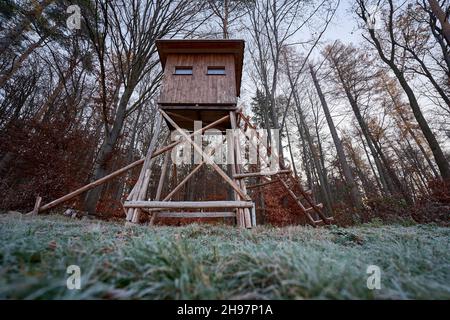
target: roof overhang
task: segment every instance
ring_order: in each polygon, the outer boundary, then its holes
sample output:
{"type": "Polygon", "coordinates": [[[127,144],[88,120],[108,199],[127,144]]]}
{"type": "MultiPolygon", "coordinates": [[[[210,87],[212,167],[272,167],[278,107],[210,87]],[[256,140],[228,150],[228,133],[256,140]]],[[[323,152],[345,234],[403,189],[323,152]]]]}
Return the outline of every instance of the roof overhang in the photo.
{"type": "Polygon", "coordinates": [[[235,58],[235,68],[237,96],[240,96],[240,91],[242,75],[243,61],[245,42],[244,40],[231,39],[215,40],[217,39],[212,40],[194,39],[190,40],[170,39],[156,39],[156,45],[163,70],[164,70],[168,54],[202,54],[212,53],[233,54],[235,58]]]}

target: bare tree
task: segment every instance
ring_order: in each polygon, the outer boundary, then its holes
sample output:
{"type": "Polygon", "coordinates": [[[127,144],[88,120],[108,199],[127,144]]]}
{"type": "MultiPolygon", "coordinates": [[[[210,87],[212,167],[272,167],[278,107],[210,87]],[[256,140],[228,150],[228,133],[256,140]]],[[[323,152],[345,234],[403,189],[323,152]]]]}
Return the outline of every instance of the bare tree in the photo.
{"type": "MultiPolygon", "coordinates": [[[[145,105],[155,94],[159,85],[161,77],[158,60],[156,56],[155,40],[164,37],[170,37],[192,31],[200,24],[196,18],[197,12],[197,1],[149,1],[135,0],[131,1],[119,0],[114,4],[97,0],[95,6],[91,8],[89,15],[85,15],[86,28],[97,52],[98,63],[100,68],[100,106],[102,119],[104,127],[104,138],[95,161],[92,179],[96,180],[106,175],[108,171],[108,162],[121,133],[126,118],[141,105],[145,105]],[[147,74],[153,74],[152,80],[145,83],[145,88],[137,97],[135,90],[147,74]],[[112,89],[112,96],[107,83],[107,64],[116,77],[112,89]]],[[[96,188],[88,192],[85,199],[85,210],[91,213],[95,212],[96,205],[100,196],[101,188],[96,188]]]]}
{"type": "Polygon", "coordinates": [[[339,137],[334,123],[329,110],[328,105],[326,101],[315,72],[314,67],[310,64],[310,72],[311,76],[322,106],[325,115],[329,129],[331,133],[335,147],[337,152],[340,165],[342,168],[345,179],[350,191],[351,198],[354,206],[357,207],[361,207],[361,199],[359,194],[357,185],[354,179],[346,157],[342,143],[339,137]]]}
{"type": "Polygon", "coordinates": [[[208,6],[212,12],[213,15],[219,20],[219,24],[221,31],[221,35],[223,39],[230,39],[230,29],[239,19],[245,15],[245,3],[253,0],[207,0],[208,6]]]}
{"type": "MultiPolygon", "coordinates": [[[[405,74],[399,66],[396,59],[396,50],[398,46],[396,42],[394,26],[394,16],[395,12],[393,0],[388,0],[388,5],[386,17],[386,24],[387,40],[383,41],[381,37],[377,34],[373,28],[368,28],[370,39],[365,36],[363,37],[374,46],[380,58],[393,72],[408,97],[409,104],[417,121],[433,153],[437,165],[438,165],[442,178],[446,180],[450,178],[450,166],[435,136],[423,114],[413,90],[406,79],[405,74]]],[[[357,0],[358,9],[357,12],[358,16],[368,25],[369,15],[366,5],[366,1],[362,0],[357,0]]]]}

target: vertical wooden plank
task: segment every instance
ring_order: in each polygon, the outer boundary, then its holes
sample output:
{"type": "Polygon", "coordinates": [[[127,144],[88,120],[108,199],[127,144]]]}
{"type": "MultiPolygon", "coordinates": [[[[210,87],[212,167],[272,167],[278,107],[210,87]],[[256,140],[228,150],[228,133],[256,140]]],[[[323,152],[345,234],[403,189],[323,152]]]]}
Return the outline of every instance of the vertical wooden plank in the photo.
{"type": "MultiPolygon", "coordinates": [[[[158,138],[160,131],[162,119],[161,115],[157,115],[155,127],[148,151],[137,182],[133,188],[131,200],[144,200],[145,195],[146,195],[151,174],[151,168],[155,160],[152,156],[156,148],[158,138]]],[[[135,209],[132,208],[128,210],[127,221],[130,221],[134,223],[138,223],[140,213],[140,209],[137,208],[135,209]]]]}
{"type": "MultiPolygon", "coordinates": [[[[239,140],[239,136],[237,133],[236,112],[230,110],[230,118],[231,126],[233,130],[233,144],[235,152],[235,159],[236,175],[242,172],[242,164],[240,145],[239,140]]],[[[243,213],[243,219],[244,227],[248,228],[252,227],[250,211],[247,207],[246,209],[242,209],[243,213]]],[[[237,182],[238,185],[245,194],[247,195],[246,185],[244,179],[240,179],[237,182]]]]}
{"type": "Polygon", "coordinates": [[[252,225],[254,227],[256,227],[256,210],[255,205],[254,203],[251,211],[252,225]]]}
{"type": "MultiPolygon", "coordinates": [[[[163,163],[160,177],[155,197],[155,201],[159,201],[161,196],[163,186],[166,175],[168,164],[170,158],[171,152],[167,152],[165,155],[164,161],[163,163]]],[[[150,220],[149,225],[154,225],[155,220],[158,214],[155,210],[151,216],[150,220]]]]}
{"type": "Polygon", "coordinates": [[[40,206],[42,201],[42,197],[38,196],[37,195],[33,211],[32,210],[32,214],[33,216],[38,215],[40,206]]]}

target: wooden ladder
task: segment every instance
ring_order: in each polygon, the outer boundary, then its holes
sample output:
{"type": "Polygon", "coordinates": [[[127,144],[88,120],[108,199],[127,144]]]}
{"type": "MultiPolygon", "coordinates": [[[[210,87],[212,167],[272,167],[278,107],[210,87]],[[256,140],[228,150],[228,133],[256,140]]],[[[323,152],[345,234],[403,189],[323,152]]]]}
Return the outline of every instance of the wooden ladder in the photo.
{"type": "MultiPolygon", "coordinates": [[[[312,190],[304,190],[299,181],[293,174],[291,170],[282,168],[276,173],[271,173],[272,179],[270,180],[265,176],[265,182],[258,185],[250,186],[247,189],[266,187],[274,183],[279,182],[285,190],[298,206],[301,213],[305,215],[309,224],[315,227],[324,224],[331,224],[333,220],[333,217],[326,217],[322,210],[323,208],[323,203],[316,204],[312,196],[312,190]],[[295,186],[299,190],[299,194],[294,194],[295,186]],[[314,213],[319,218],[313,218],[312,213],[314,213]],[[305,206],[302,200],[306,203],[305,206]]],[[[251,123],[249,118],[245,116],[242,112],[238,112],[239,116],[238,123],[241,118],[244,122],[244,127],[241,131],[245,134],[248,128],[255,129],[257,128],[251,123]]],[[[258,173],[245,173],[240,175],[240,178],[256,176],[263,176],[266,174],[258,173]]]]}
{"type": "Polygon", "coordinates": [[[334,218],[325,216],[322,210],[323,208],[323,203],[316,204],[312,196],[312,190],[304,190],[297,178],[293,176],[292,172],[287,174],[278,174],[278,180],[282,186],[297,205],[302,213],[306,216],[308,223],[313,226],[317,226],[323,224],[331,224],[334,218]],[[320,218],[315,218],[310,214],[314,213],[320,218]],[[293,190],[299,190],[298,195],[293,190]],[[302,200],[307,203],[305,205],[302,200]]]}

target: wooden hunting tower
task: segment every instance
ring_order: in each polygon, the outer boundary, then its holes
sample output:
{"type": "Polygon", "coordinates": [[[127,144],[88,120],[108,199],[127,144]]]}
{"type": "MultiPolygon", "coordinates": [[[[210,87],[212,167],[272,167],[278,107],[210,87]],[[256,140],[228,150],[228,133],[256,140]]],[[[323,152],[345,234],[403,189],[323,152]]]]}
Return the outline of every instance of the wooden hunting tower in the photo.
{"type": "MultiPolygon", "coordinates": [[[[245,166],[242,160],[241,141],[245,140],[250,148],[257,151],[258,163],[267,162],[259,152],[259,148],[266,147],[266,153],[270,155],[270,146],[262,139],[256,144],[252,138],[256,128],[237,106],[237,99],[240,95],[244,48],[244,40],[157,40],[156,45],[164,74],[158,103],[161,116],[157,116],[150,144],[145,158],[136,161],[102,178],[72,192],[41,207],[39,198],[36,203],[34,213],[47,210],[105,182],[137,166],[142,165],[138,180],[122,205],[128,222],[137,223],[141,214],[148,214],[152,225],[157,217],[182,218],[207,218],[226,217],[235,219],[236,224],[243,228],[250,228],[256,225],[256,213],[255,204],[246,190],[250,190],[253,197],[277,182],[295,202],[298,208],[294,213],[302,213],[306,218],[306,222],[314,226],[323,223],[329,224],[331,219],[322,214],[322,204],[315,204],[311,191],[303,190],[299,181],[289,168],[283,168],[275,172],[261,172],[261,165],[245,166]],[[233,199],[222,201],[172,201],[173,197],[204,164],[210,165],[233,190],[233,199]],[[163,197],[162,192],[169,165],[171,150],[182,141],[189,143],[202,157],[202,161],[167,194],[163,197]],[[223,141],[232,152],[233,161],[229,164],[230,172],[226,174],[210,157],[214,151],[203,152],[202,145],[193,141],[192,137],[212,128],[222,131],[233,129],[233,135],[223,135],[223,141]],[[163,117],[170,129],[178,131],[182,138],[176,141],[168,141],[160,150],[156,149],[158,138],[163,117]],[[148,189],[155,157],[165,154],[155,196],[148,193],[148,189]],[[194,129],[194,121],[201,121],[203,127],[194,129]],[[247,187],[246,182],[253,180],[253,184],[247,187]]],[[[276,154],[276,162],[283,163],[276,154]]]]}
{"type": "MultiPolygon", "coordinates": [[[[170,112],[176,122],[182,129],[193,130],[193,120],[199,120],[207,125],[236,110],[237,98],[240,94],[240,90],[243,64],[244,40],[157,40],[156,45],[164,72],[161,93],[158,103],[161,109],[170,112]]],[[[223,129],[231,128],[231,123],[229,119],[216,128],[223,129]]]]}

